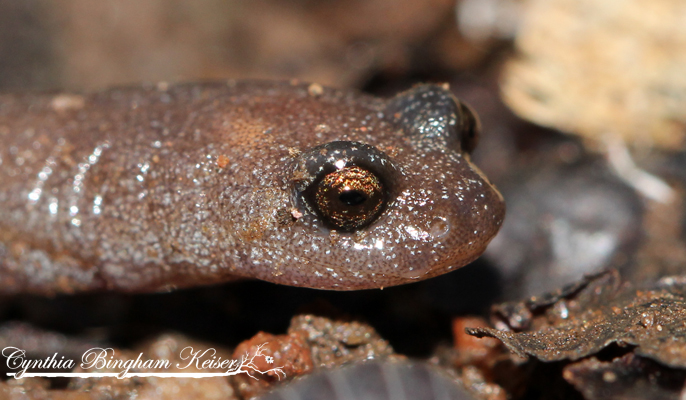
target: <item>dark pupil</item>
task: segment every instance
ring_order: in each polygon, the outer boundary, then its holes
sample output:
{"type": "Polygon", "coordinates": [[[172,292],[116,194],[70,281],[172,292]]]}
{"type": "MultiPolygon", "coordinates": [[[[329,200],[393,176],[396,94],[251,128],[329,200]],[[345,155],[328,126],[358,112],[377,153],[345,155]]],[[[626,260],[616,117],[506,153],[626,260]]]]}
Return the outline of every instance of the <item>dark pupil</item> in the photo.
{"type": "Polygon", "coordinates": [[[343,193],[339,196],[339,200],[343,203],[348,206],[357,206],[363,203],[367,200],[367,197],[363,194],[355,190],[350,190],[352,191],[347,191],[343,193]]]}

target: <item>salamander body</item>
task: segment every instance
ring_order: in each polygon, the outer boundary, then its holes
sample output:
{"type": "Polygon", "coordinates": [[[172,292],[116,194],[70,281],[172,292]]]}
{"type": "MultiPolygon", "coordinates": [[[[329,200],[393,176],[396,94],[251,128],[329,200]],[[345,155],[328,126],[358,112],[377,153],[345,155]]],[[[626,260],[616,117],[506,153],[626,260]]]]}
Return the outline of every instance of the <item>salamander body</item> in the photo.
{"type": "Polygon", "coordinates": [[[499,228],[505,213],[502,197],[469,160],[479,124],[468,108],[441,86],[422,85],[387,100],[316,85],[247,81],[170,85],[112,89],[92,94],[0,94],[0,293],[31,292],[45,294],[99,290],[150,291],[222,282],[244,276],[289,285],[326,289],[349,290],[390,286],[432,277],[463,266],[478,257],[499,228]]]}

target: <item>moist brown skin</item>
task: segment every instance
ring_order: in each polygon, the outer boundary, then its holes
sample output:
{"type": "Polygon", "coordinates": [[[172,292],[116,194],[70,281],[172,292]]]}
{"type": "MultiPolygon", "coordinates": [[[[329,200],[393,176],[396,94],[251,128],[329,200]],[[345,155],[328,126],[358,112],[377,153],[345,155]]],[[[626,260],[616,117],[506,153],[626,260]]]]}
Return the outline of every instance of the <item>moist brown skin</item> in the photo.
{"type": "Polygon", "coordinates": [[[241,81],[116,89],[90,94],[37,94],[0,95],[0,293],[31,292],[45,294],[99,290],[150,291],[222,282],[243,276],[288,285],[343,290],[386,287],[432,277],[463,266],[478,257],[499,228],[505,213],[502,198],[463,153],[453,131],[461,126],[459,116],[451,111],[450,93],[438,86],[421,86],[386,100],[353,92],[289,83],[241,81]],[[374,164],[385,158],[378,172],[389,188],[382,213],[368,225],[348,232],[332,229],[299,191],[315,180],[306,162],[329,151],[311,148],[334,141],[352,141],[343,147],[368,147],[382,156],[370,156],[374,164]]]}

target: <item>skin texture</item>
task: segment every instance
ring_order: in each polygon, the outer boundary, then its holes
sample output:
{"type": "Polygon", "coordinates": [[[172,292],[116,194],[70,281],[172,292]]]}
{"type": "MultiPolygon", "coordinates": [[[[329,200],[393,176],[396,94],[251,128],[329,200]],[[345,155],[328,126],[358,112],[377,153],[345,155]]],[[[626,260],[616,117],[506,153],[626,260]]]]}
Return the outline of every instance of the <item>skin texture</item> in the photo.
{"type": "Polygon", "coordinates": [[[88,95],[68,94],[28,94],[0,95],[0,293],[31,292],[45,294],[98,290],[141,291],[164,290],[250,277],[288,285],[343,290],[386,287],[429,278],[463,266],[478,257],[499,228],[505,213],[502,198],[460,148],[472,147],[474,140],[460,134],[470,121],[462,116],[463,107],[441,86],[420,86],[387,100],[313,85],[249,81],[230,82],[114,89],[88,95]],[[370,167],[383,185],[381,212],[361,227],[334,229],[318,211],[310,188],[337,163],[370,167]]]}

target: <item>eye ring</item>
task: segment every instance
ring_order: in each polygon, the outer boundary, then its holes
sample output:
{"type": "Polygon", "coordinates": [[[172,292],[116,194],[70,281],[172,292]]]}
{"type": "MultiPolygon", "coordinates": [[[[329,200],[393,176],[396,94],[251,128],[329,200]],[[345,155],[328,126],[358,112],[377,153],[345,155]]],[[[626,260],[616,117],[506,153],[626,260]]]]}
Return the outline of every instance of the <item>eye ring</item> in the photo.
{"type": "Polygon", "coordinates": [[[371,146],[356,142],[338,141],[315,147],[300,155],[293,176],[296,202],[318,217],[326,227],[343,232],[353,232],[362,229],[376,221],[386,208],[391,200],[398,172],[386,154],[371,146]]]}

